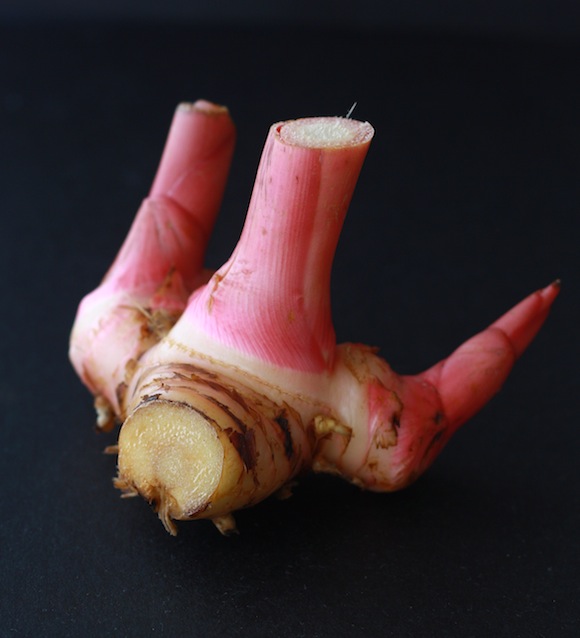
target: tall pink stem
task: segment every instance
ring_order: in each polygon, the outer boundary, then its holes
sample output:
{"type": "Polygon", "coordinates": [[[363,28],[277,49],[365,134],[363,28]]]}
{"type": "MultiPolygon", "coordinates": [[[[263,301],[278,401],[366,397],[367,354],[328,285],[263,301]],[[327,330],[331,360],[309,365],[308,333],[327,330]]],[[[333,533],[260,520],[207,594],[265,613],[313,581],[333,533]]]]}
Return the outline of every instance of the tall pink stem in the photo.
{"type": "Polygon", "coordinates": [[[233,152],[235,137],[235,128],[225,107],[200,100],[192,104],[182,103],[176,110],[159,167],[148,198],[143,202],[127,237],[106,279],[125,291],[148,295],[153,293],[171,273],[178,272],[186,290],[190,291],[198,284],[206,248],[222,198],[233,152]]]}
{"type": "Polygon", "coordinates": [[[85,297],[79,307],[70,340],[70,358],[82,379],[95,395],[106,399],[116,414],[120,414],[119,389],[128,377],[135,362],[167,331],[182,312],[193,289],[204,281],[203,262],[206,247],[223,194],[235,143],[235,129],[226,108],[202,100],[191,104],[181,104],[175,113],[159,168],[149,197],[144,200],[122,247],[100,286],[85,297]]]}
{"type": "Polygon", "coordinates": [[[204,289],[198,291],[187,308],[184,319],[221,344],[281,367],[313,372],[331,369],[334,360],[335,336],[331,317],[330,280],[332,261],[346,212],[374,131],[369,124],[338,118],[312,118],[274,125],[270,130],[259,167],[245,225],[239,242],[231,257],[204,289]]]}

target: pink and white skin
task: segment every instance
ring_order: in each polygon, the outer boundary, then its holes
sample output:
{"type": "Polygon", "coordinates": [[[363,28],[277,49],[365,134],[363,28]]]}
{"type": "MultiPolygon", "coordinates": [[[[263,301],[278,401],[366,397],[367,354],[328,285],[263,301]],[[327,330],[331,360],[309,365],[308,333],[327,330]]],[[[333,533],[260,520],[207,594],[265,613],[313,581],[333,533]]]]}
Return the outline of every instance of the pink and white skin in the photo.
{"type": "Polygon", "coordinates": [[[230,514],[281,489],[296,476],[308,470],[333,472],[366,489],[386,492],[407,486],[427,469],[455,431],[486,404],[501,387],[513,365],[540,329],[559,290],[558,281],[530,295],[491,325],[428,370],[414,376],[399,376],[369,347],[359,344],[336,344],[330,304],[330,279],[333,257],[349,204],[374,131],[368,123],[342,118],[309,118],[276,123],[268,133],[242,235],[229,260],[209,278],[203,268],[204,254],[224,188],[236,134],[226,109],[202,101],[178,108],[156,179],[114,264],[99,288],[82,300],[71,338],[71,361],[82,379],[96,397],[100,425],[109,427],[114,420],[125,423],[119,436],[119,487],[127,494],[140,494],[154,503],[168,531],[175,532],[174,519],[211,518],[224,534],[235,527],[230,514]]]}

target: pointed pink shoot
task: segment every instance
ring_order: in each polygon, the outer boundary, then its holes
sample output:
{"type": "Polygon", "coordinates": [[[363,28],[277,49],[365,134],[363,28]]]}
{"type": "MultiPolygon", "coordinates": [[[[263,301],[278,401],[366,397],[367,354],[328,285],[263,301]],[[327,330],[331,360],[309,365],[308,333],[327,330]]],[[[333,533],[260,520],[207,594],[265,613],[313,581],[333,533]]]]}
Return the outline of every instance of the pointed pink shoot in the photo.
{"type": "Polygon", "coordinates": [[[436,386],[441,398],[444,413],[449,425],[448,436],[479,411],[499,390],[506,379],[516,359],[521,355],[540,329],[560,288],[560,282],[556,281],[549,286],[530,295],[510,310],[485,330],[468,340],[448,357],[418,376],[436,386]]]}

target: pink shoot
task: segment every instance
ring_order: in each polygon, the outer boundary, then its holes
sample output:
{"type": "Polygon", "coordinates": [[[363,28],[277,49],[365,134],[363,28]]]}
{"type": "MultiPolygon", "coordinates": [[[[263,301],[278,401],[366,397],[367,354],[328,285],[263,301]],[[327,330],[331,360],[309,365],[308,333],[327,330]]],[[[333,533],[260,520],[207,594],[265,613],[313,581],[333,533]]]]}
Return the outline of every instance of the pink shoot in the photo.
{"type": "Polygon", "coordinates": [[[357,344],[336,345],[330,309],[330,276],[333,257],[343,221],[374,131],[369,124],[345,118],[313,118],[277,123],[269,131],[242,235],[229,260],[205,283],[202,276],[203,255],[222,193],[233,144],[233,128],[225,110],[203,101],[177,112],[155,182],[116,261],[101,286],[81,303],[71,338],[71,358],[82,379],[96,396],[100,424],[110,426],[114,418],[123,423],[119,436],[119,472],[115,484],[127,495],[140,494],[155,506],[167,530],[175,532],[174,520],[210,518],[224,534],[236,528],[231,513],[260,501],[308,470],[334,472],[366,489],[385,491],[403,488],[424,472],[459,426],[479,410],[498,391],[518,357],[537,333],[558,291],[558,282],[533,294],[441,362],[417,376],[399,376],[370,348],[357,344]]]}
{"type": "Polygon", "coordinates": [[[99,427],[112,428],[115,418],[122,421],[124,412],[120,398],[127,376],[141,355],[167,331],[184,310],[189,295],[203,280],[203,262],[205,251],[222,198],[235,142],[235,130],[226,108],[203,101],[178,106],[171,127],[165,149],[150,195],[142,204],[122,248],[101,285],[81,302],[71,337],[70,358],[78,374],[95,396],[99,427]]]}
{"type": "Polygon", "coordinates": [[[190,302],[181,325],[193,326],[223,345],[279,367],[314,372],[332,369],[336,346],[330,306],[330,280],[332,261],[343,223],[373,132],[371,125],[335,118],[319,118],[272,126],[267,139],[242,235],[231,258],[214,275],[208,285],[198,290],[190,302]]]}

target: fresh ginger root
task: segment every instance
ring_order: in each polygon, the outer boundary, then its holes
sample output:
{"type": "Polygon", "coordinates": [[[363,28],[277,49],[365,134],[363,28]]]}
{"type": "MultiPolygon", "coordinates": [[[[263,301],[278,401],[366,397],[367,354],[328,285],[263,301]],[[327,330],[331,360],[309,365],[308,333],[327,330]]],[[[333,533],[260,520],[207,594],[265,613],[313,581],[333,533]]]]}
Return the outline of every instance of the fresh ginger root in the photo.
{"type": "Polygon", "coordinates": [[[203,269],[204,254],[222,196],[233,151],[235,131],[226,108],[203,101],[178,106],[153,188],[139,211],[123,247],[101,285],[81,301],[71,336],[70,358],[79,375],[95,397],[99,426],[106,430],[120,423],[117,487],[126,495],[140,494],[155,507],[168,532],[176,533],[175,520],[210,518],[224,534],[236,529],[231,513],[257,503],[309,470],[331,472],[369,490],[388,491],[406,487],[427,469],[455,431],[499,390],[516,360],[540,329],[559,290],[558,282],[535,292],[444,360],[417,376],[399,376],[371,348],[357,344],[336,345],[330,309],[330,276],[333,257],[349,203],[374,131],[368,123],[337,117],[303,119],[275,124],[269,131],[242,235],[229,260],[212,276],[203,269]]]}

